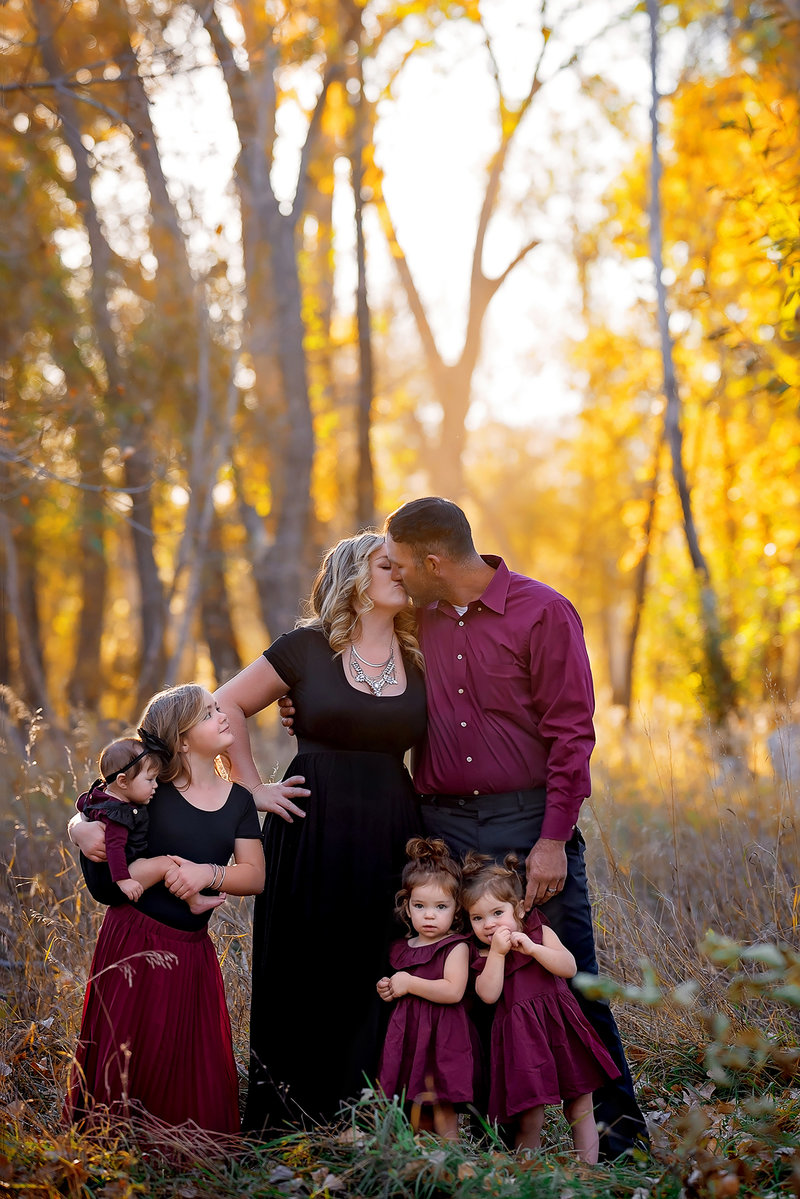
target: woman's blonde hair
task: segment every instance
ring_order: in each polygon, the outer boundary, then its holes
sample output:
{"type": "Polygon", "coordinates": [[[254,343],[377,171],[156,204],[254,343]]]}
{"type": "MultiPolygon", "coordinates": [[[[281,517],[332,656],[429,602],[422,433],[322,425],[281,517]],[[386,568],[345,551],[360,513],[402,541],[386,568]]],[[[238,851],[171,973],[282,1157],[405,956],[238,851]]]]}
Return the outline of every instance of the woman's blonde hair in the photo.
{"type": "MultiPolygon", "coordinates": [[[[374,530],[366,531],[342,540],[327,552],[313,584],[307,606],[309,614],[298,622],[298,627],[318,627],[325,635],[332,649],[339,654],[360,637],[362,614],[372,609],[373,605],[367,593],[371,580],[370,556],[385,543],[383,535],[374,530]]],[[[423,670],[424,664],[417,638],[416,619],[410,605],[395,615],[394,622],[395,632],[403,656],[423,670]]]]}
{"type": "Polygon", "coordinates": [[[184,776],[191,784],[191,770],[188,755],[181,750],[181,738],[205,716],[207,707],[204,695],[204,688],[194,682],[169,688],[153,696],[148,702],[141,716],[139,724],[140,735],[147,734],[159,740],[163,746],[163,764],[158,776],[159,782],[166,783],[184,776]]]}

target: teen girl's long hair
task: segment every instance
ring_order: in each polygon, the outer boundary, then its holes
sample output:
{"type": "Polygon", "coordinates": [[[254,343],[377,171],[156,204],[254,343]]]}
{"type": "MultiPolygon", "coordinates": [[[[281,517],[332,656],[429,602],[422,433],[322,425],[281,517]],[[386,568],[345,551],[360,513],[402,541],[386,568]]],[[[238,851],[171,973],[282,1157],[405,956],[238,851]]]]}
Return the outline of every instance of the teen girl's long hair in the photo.
{"type": "Polygon", "coordinates": [[[148,735],[161,743],[163,764],[158,776],[159,782],[164,783],[183,777],[191,785],[191,770],[188,755],[181,750],[181,738],[206,715],[206,705],[203,688],[199,684],[189,683],[169,688],[153,696],[148,702],[140,719],[139,735],[146,741],[148,735]]]}

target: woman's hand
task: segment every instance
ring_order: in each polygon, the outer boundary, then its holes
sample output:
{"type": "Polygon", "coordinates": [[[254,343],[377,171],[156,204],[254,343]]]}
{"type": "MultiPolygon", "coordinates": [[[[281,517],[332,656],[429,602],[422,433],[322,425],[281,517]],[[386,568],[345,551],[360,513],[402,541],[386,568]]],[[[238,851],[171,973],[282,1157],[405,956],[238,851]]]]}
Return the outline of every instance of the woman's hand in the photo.
{"type": "Polygon", "coordinates": [[[178,898],[184,900],[211,886],[214,880],[215,873],[212,866],[206,863],[196,863],[177,855],[169,855],[173,864],[166,872],[164,878],[165,884],[172,894],[178,898]]]}
{"type": "Polygon", "coordinates": [[[310,796],[311,792],[302,785],[305,781],[304,776],[292,776],[277,783],[270,784],[260,783],[252,791],[257,810],[277,815],[289,823],[293,823],[293,816],[304,818],[306,814],[304,810],[298,807],[293,800],[310,796]]]}
{"type": "Polygon", "coordinates": [[[105,827],[101,821],[86,821],[78,814],[70,820],[67,829],[69,838],[90,861],[99,863],[107,861],[105,847],[105,827]]]}

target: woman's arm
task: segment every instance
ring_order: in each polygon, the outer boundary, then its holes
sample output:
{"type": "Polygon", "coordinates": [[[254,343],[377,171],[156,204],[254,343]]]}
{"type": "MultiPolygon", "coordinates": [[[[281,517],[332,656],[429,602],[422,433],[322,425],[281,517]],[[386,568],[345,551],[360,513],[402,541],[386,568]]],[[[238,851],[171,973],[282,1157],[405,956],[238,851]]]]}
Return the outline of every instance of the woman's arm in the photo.
{"type": "Polygon", "coordinates": [[[218,689],[215,694],[217,702],[226,715],[235,739],[228,752],[232,766],[233,778],[251,791],[259,811],[276,813],[291,824],[293,816],[303,817],[305,813],[292,801],[296,798],[306,797],[311,793],[300,785],[306,780],[301,776],[293,776],[275,784],[262,783],[253,756],[247,724],[247,718],[269,706],[287,692],[288,685],[262,655],[218,689]]]}
{"type": "Polygon", "coordinates": [[[577,964],[574,956],[562,943],[550,926],[542,925],[542,944],[538,944],[525,934],[520,932],[512,935],[513,948],[534,958],[551,973],[559,977],[572,978],[577,972],[577,964]]]}
{"type": "Polygon", "coordinates": [[[465,942],[455,945],[446,960],[442,979],[423,979],[407,972],[398,972],[390,977],[392,997],[397,998],[408,993],[439,1004],[454,1004],[460,1002],[466,989],[469,966],[469,952],[465,942]]]}

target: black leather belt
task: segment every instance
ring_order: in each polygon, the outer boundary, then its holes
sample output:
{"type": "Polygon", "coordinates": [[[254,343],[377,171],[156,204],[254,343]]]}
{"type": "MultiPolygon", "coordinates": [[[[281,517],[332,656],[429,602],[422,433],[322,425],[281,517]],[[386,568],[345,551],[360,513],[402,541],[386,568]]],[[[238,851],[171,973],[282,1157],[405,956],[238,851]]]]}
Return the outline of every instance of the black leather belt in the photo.
{"type": "Polygon", "coordinates": [[[474,794],[420,794],[420,803],[445,809],[462,809],[468,811],[496,810],[500,807],[516,807],[523,811],[537,802],[542,803],[546,797],[546,789],[542,787],[500,793],[474,794]]]}

